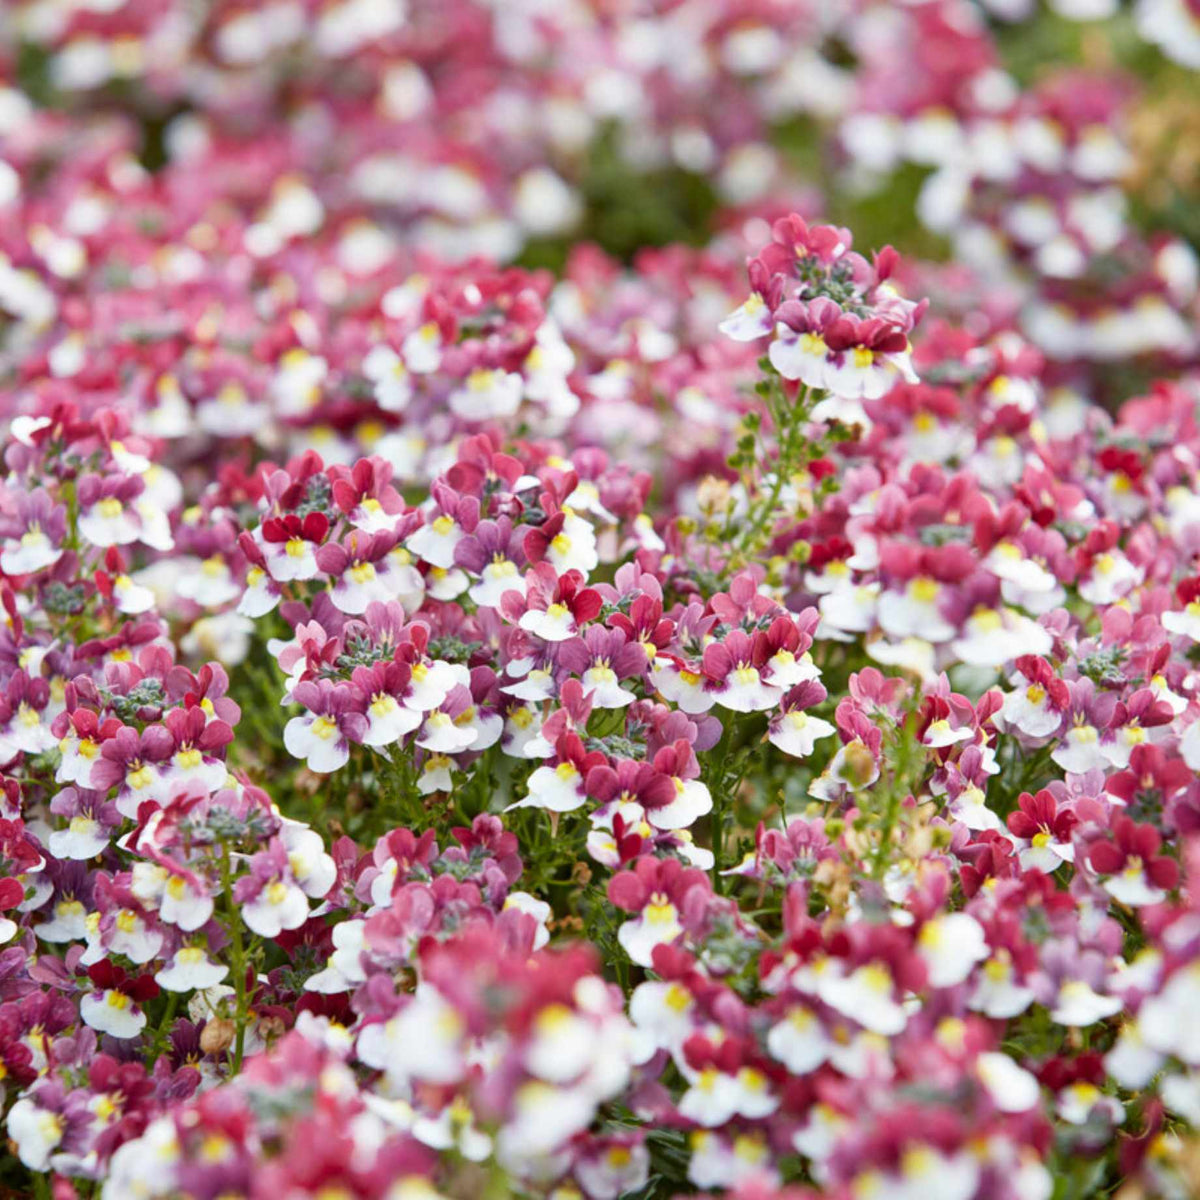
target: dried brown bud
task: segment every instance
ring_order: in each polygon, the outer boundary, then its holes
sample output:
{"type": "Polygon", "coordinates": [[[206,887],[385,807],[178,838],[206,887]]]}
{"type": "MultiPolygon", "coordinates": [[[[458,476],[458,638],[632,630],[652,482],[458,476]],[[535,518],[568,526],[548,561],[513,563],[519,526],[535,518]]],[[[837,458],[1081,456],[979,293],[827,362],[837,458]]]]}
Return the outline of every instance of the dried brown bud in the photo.
{"type": "Polygon", "coordinates": [[[236,1027],[234,1021],[224,1018],[213,1018],[206,1022],[200,1034],[200,1048],[206,1054],[219,1054],[227,1050],[232,1043],[236,1033],[236,1027]]]}

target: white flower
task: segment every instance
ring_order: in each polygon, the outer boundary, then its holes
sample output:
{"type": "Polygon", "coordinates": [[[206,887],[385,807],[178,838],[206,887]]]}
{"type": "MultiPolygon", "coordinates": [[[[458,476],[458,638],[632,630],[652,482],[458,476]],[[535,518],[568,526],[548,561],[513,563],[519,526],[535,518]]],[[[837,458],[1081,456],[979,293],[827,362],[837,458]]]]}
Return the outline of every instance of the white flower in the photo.
{"type": "Polygon", "coordinates": [[[746,342],[755,340],[764,336],[771,332],[772,322],[771,312],[762,297],[757,293],[751,293],[744,303],[722,320],[718,327],[721,333],[737,341],[746,342]]]}
{"type": "Polygon", "coordinates": [[[1184,1075],[1174,1074],[1164,1079],[1160,1088],[1160,1093],[1165,1104],[1173,1111],[1193,1125],[1200,1121],[1200,1080],[1194,1074],[1184,1075]]]}
{"type": "Polygon", "coordinates": [[[947,642],[955,636],[956,630],[941,614],[939,607],[944,589],[937,581],[927,577],[916,577],[910,581],[902,592],[889,590],[883,594],[879,602],[878,619],[880,627],[891,637],[900,638],[915,636],[934,643],[947,642]]]}
{"type": "Polygon", "coordinates": [[[422,723],[420,713],[402,705],[390,693],[382,692],[372,697],[366,711],[368,727],[363,739],[364,744],[374,747],[385,747],[395,743],[422,723]]]}
{"type": "Polygon", "coordinates": [[[436,1118],[421,1117],[412,1125],[412,1134],[418,1140],[436,1150],[455,1150],[470,1162],[482,1162],[492,1153],[492,1139],[486,1134],[477,1129],[470,1106],[459,1096],[446,1104],[436,1118]]]}
{"type": "Polygon", "coordinates": [[[551,812],[560,813],[573,811],[585,803],[584,777],[572,761],[566,760],[554,766],[540,766],[530,776],[527,784],[528,792],[524,799],[509,806],[509,810],[524,807],[544,808],[551,812]]]}
{"type": "Polygon", "coordinates": [[[214,900],[205,890],[196,887],[186,876],[172,873],[165,882],[159,902],[159,918],[187,932],[191,932],[200,928],[211,918],[214,910],[214,900]]]}
{"type": "Polygon", "coordinates": [[[879,766],[872,756],[870,773],[865,779],[857,776],[857,764],[865,760],[871,753],[859,739],[848,744],[840,746],[826,767],[809,788],[809,794],[820,800],[838,800],[847,792],[870,786],[879,776],[879,766]],[[856,756],[855,769],[848,775],[847,770],[852,754],[856,756]]]}
{"type": "Polygon", "coordinates": [[[1005,725],[1033,738],[1044,738],[1054,734],[1062,723],[1062,713],[1051,706],[1047,691],[1040,684],[1028,684],[1006,694],[1001,710],[1001,716],[1005,725]]]}
{"type": "Polygon", "coordinates": [[[33,1098],[21,1097],[13,1106],[7,1117],[7,1130],[9,1138],[15,1143],[19,1159],[28,1169],[38,1172],[49,1171],[50,1156],[61,1142],[64,1134],[64,1126],[60,1117],[51,1110],[40,1107],[33,1098]]]}
{"type": "Polygon", "coordinates": [[[1122,1087],[1131,1090],[1139,1090],[1145,1087],[1160,1069],[1164,1061],[1164,1055],[1146,1044],[1139,1020],[1124,1025],[1117,1041],[1104,1057],[1105,1069],[1122,1087]]]}
{"type": "Polygon", "coordinates": [[[156,602],[155,594],[152,589],[126,575],[119,575],[113,579],[113,596],[118,610],[127,615],[137,615],[153,608],[156,602]]]}
{"type": "Polygon", "coordinates": [[[7,725],[0,730],[0,755],[7,759],[12,758],[19,750],[29,754],[39,754],[52,748],[58,743],[46,720],[46,714],[22,701],[7,725]]]}
{"type": "MultiPolygon", "coordinates": [[[[503,693],[529,703],[536,704],[554,697],[555,689],[553,674],[549,669],[535,668],[527,672],[525,676],[514,683],[507,684],[500,689],[503,693]]],[[[553,748],[547,743],[542,743],[545,747],[544,751],[539,749],[536,757],[549,757],[553,752],[553,748]]],[[[514,672],[514,664],[509,663],[508,671],[514,672]]]]}
{"type": "Polygon", "coordinates": [[[247,928],[262,937],[275,938],[282,930],[299,928],[309,917],[308,897],[295,883],[277,878],[265,884],[256,896],[242,906],[242,915],[247,928]]]}
{"type": "Polygon", "coordinates": [[[477,741],[479,731],[469,726],[461,726],[445,712],[436,709],[428,716],[415,744],[434,753],[450,755],[458,753],[470,747],[477,741]]]}
{"type": "Polygon", "coordinates": [[[831,589],[821,596],[818,606],[821,614],[822,626],[843,633],[862,633],[871,630],[875,625],[882,585],[876,582],[857,585],[844,583],[831,589]]]}
{"type": "Polygon", "coordinates": [[[623,708],[634,702],[637,697],[633,692],[621,686],[613,669],[606,661],[592,665],[583,672],[582,681],[585,692],[591,692],[591,700],[594,708],[607,709],[623,708]]]}
{"type": "Polygon", "coordinates": [[[127,545],[139,539],[140,527],[136,512],[123,504],[117,497],[103,497],[79,515],[78,525],[79,531],[92,545],[102,549],[119,545],[127,545]]]}
{"type": "Polygon", "coordinates": [[[636,1027],[649,1033],[657,1043],[677,1054],[685,1041],[694,1031],[693,1013],[695,1002],[690,992],[679,983],[650,980],[637,985],[630,999],[629,1014],[636,1027]]]}
{"type": "Polygon", "coordinates": [[[552,747],[540,738],[541,726],[541,712],[532,705],[526,704],[510,708],[505,719],[502,735],[504,752],[515,758],[549,757],[554,752],[552,747]],[[541,742],[540,751],[544,746],[544,753],[536,753],[532,744],[536,741],[541,742]]]}
{"type": "Polygon", "coordinates": [[[560,576],[572,569],[580,571],[586,579],[589,573],[597,568],[599,561],[595,532],[589,522],[576,514],[568,507],[564,507],[563,512],[565,519],[561,530],[550,542],[546,550],[545,558],[560,576]]]}
{"type": "MultiPolygon", "coordinates": [[[[305,989],[324,994],[336,994],[352,990],[367,978],[360,962],[364,947],[365,921],[360,919],[349,919],[334,926],[331,937],[335,948],[329,958],[325,969],[310,976],[305,982],[305,989]]],[[[390,899],[390,885],[387,893],[390,899]]]]}
{"type": "Polygon", "coordinates": [[[680,1099],[678,1109],[681,1115],[702,1126],[713,1128],[723,1125],[737,1113],[738,1089],[734,1077],[713,1067],[709,1067],[697,1073],[689,1088],[680,1099]]]}
{"type": "Polygon", "coordinates": [[[1002,1112],[1011,1113],[1027,1112],[1036,1105],[1040,1097],[1040,1088],[1036,1077],[1013,1062],[1007,1054],[996,1052],[987,1052],[979,1055],[976,1061],[976,1072],[996,1107],[1002,1112]]]}
{"type": "Polygon", "coordinates": [[[1193,1019],[1200,1001],[1200,962],[1193,962],[1171,976],[1158,994],[1146,998],[1138,1013],[1138,1027],[1146,1046],[1165,1054],[1174,1054],[1190,1066],[1200,1065],[1200,1024],[1193,1019]]]}
{"type": "Polygon", "coordinates": [[[163,942],[162,932],[148,925],[144,918],[134,910],[126,908],[118,911],[110,935],[110,940],[107,948],[113,952],[123,954],[137,964],[147,963],[157,956],[163,942]]]}
{"type": "Polygon", "coordinates": [[[147,1024],[147,1017],[128,995],[116,989],[107,989],[86,994],[80,1001],[80,1013],[83,1019],[91,1028],[119,1039],[129,1039],[138,1036],[147,1024]]]}
{"type": "Polygon", "coordinates": [[[424,763],[421,776],[418,781],[418,790],[423,796],[438,792],[449,792],[452,786],[451,768],[453,764],[451,759],[442,755],[430,755],[424,763]]]}
{"type": "MultiPolygon", "coordinates": [[[[546,610],[529,609],[521,616],[518,622],[519,627],[546,641],[553,642],[565,641],[575,635],[578,628],[571,610],[562,604],[555,602],[550,604],[546,610]]],[[[530,699],[527,695],[519,698],[530,699]]]]}
{"type": "Polygon", "coordinates": [[[673,781],[676,789],[676,796],[674,800],[647,813],[647,819],[653,827],[663,830],[683,830],[712,810],[713,800],[708,788],[701,780],[685,780],[675,777],[673,781]]]}
{"type": "Polygon", "coordinates": [[[53,565],[61,558],[63,551],[61,547],[56,547],[35,523],[18,539],[6,539],[3,550],[0,554],[0,569],[10,575],[32,574],[53,565]]]}
{"type": "Polygon", "coordinates": [[[1117,549],[1096,556],[1092,563],[1092,569],[1088,576],[1077,585],[1080,597],[1094,605],[1109,605],[1125,596],[1144,580],[1144,571],[1135,565],[1117,549]]]}
{"type": "Polygon", "coordinates": [[[374,602],[385,603],[396,598],[396,582],[389,568],[388,560],[384,558],[377,564],[370,561],[353,561],[335,582],[330,592],[330,597],[335,605],[341,612],[351,615],[360,615],[366,612],[369,605],[374,602]]]}
{"type": "Polygon", "coordinates": [[[974,731],[968,726],[955,728],[948,719],[943,718],[931,722],[927,728],[922,738],[923,745],[933,748],[943,748],[954,745],[960,742],[968,742],[974,740],[974,731]]]}
{"type": "Polygon", "coordinates": [[[1160,903],[1167,894],[1164,890],[1152,885],[1142,865],[1130,864],[1120,873],[1104,880],[1101,887],[1120,903],[1132,907],[1138,907],[1160,903]]]}
{"type": "Polygon", "coordinates": [[[57,830],[50,834],[48,845],[51,853],[57,858],[87,860],[102,852],[109,842],[108,830],[101,823],[90,817],[80,814],[72,818],[67,829],[57,830]]]}
{"type": "Polygon", "coordinates": [[[571,1083],[584,1073],[594,1052],[594,1028],[591,1022],[560,1002],[544,1006],[532,1024],[523,1059],[526,1069],[547,1082],[563,1085],[571,1083]]]}
{"type": "Polygon", "coordinates": [[[389,1079],[400,1085],[416,1080],[434,1084],[452,1084],[460,1078],[467,1066],[464,1054],[465,1023],[460,1015],[435,989],[421,985],[410,1002],[397,1014],[385,1022],[367,1024],[357,1038],[358,1055],[365,1064],[385,1071],[389,1079]]]}
{"type": "Polygon", "coordinates": [[[432,522],[417,529],[405,542],[407,548],[430,564],[448,570],[455,565],[455,548],[466,534],[452,517],[444,514],[435,518],[432,522]]]}
{"type": "Polygon", "coordinates": [[[437,370],[441,363],[442,339],[437,323],[429,322],[414,330],[406,336],[402,344],[401,353],[408,370],[415,374],[428,374],[437,370]]]}
{"type": "Polygon", "coordinates": [[[851,1127],[852,1121],[824,1103],[818,1102],[809,1109],[809,1118],[805,1125],[793,1134],[792,1141],[796,1150],[818,1164],[829,1157],[841,1139],[843,1133],[851,1127]]]}
{"type": "Polygon", "coordinates": [[[513,416],[519,408],[523,391],[523,380],[521,374],[479,367],[471,371],[463,385],[451,392],[449,399],[450,408],[458,416],[467,421],[484,421],[513,416]]]}
{"type": "Polygon", "coordinates": [[[284,583],[314,579],[320,572],[315,558],[316,544],[299,536],[294,536],[282,543],[266,543],[263,548],[268,572],[275,581],[284,583]]]}
{"type": "Polygon", "coordinates": [[[1051,754],[1052,760],[1065,771],[1075,774],[1082,774],[1095,769],[1107,768],[1107,758],[1101,749],[1099,732],[1091,725],[1078,720],[1068,730],[1051,754]]]}
{"type": "Polygon", "coordinates": [[[1051,633],[1035,622],[1009,609],[998,610],[980,607],[965,622],[963,634],[952,641],[952,650],[964,662],[973,666],[998,668],[1023,654],[1045,655],[1051,651],[1053,644],[1051,633]]]}
{"type": "Polygon", "coordinates": [[[647,969],[653,965],[652,953],[656,946],[671,944],[685,931],[679,921],[677,908],[664,896],[655,893],[637,917],[624,922],[618,929],[618,941],[634,963],[647,969]]]}
{"type": "Polygon", "coordinates": [[[241,590],[233,578],[232,572],[223,558],[215,554],[202,562],[194,559],[179,562],[181,572],[175,589],[178,596],[204,607],[218,608],[239,597],[241,590]]]}
{"type": "Polygon", "coordinates": [[[284,743],[289,753],[295,758],[305,760],[309,769],[315,772],[327,773],[340,769],[349,759],[349,744],[336,722],[326,716],[307,713],[290,719],[284,729],[284,743]]]}
{"type": "Polygon", "coordinates": [[[657,656],[650,673],[651,682],[661,695],[687,714],[694,715],[706,712],[716,703],[716,694],[705,686],[704,676],[662,656],[657,656]]]}
{"type": "Polygon", "coordinates": [[[885,1036],[892,1036],[901,1032],[907,1024],[907,1016],[902,1006],[893,999],[894,984],[890,971],[883,963],[871,962],[857,968],[848,977],[832,972],[820,976],[818,994],[823,1001],[872,1032],[885,1036]]]}
{"type": "Polygon", "coordinates": [[[899,1186],[889,1191],[885,1183],[885,1193],[907,1200],[971,1200],[978,1188],[980,1169],[978,1162],[969,1152],[959,1152],[949,1156],[926,1145],[916,1145],[905,1151],[901,1159],[902,1180],[896,1180],[899,1186]]]}
{"type": "Polygon", "coordinates": [[[526,1163],[551,1152],[587,1127],[595,1114],[595,1104],[588,1094],[579,1088],[561,1088],[537,1081],[521,1084],[514,1095],[514,1111],[501,1130],[497,1158],[504,1164],[526,1163]]]}
{"type": "Polygon", "coordinates": [[[1074,1027],[1086,1027],[1115,1014],[1122,1008],[1122,1001],[1118,998],[1098,994],[1083,980],[1070,980],[1061,983],[1055,1007],[1051,1012],[1051,1019],[1059,1024],[1074,1027]]]}
{"type": "Polygon", "coordinates": [[[203,948],[196,946],[183,946],[177,951],[168,964],[156,973],[155,978],[159,985],[167,991],[184,992],[211,987],[221,982],[229,972],[226,966],[214,963],[208,957],[203,948]]]}
{"type": "Polygon", "coordinates": [[[975,919],[968,914],[959,912],[937,916],[923,925],[918,936],[918,951],[927,966],[929,984],[933,987],[952,987],[965,981],[974,969],[975,964],[988,956],[988,948],[983,929],[975,919]]]}
{"type": "Polygon", "coordinates": [[[1001,832],[1005,827],[998,815],[987,806],[986,795],[980,788],[974,785],[970,785],[963,789],[951,804],[949,810],[953,819],[962,823],[969,829],[976,830],[992,829],[1001,832]]]}
{"type": "Polygon", "coordinates": [[[54,906],[51,919],[36,926],[36,932],[39,939],[51,943],[83,940],[86,935],[86,927],[87,911],[81,901],[73,898],[61,898],[54,906]]]}
{"type": "Polygon", "coordinates": [[[810,1008],[802,1005],[793,1005],[782,1020],[773,1025],[767,1034],[767,1048],[773,1057],[784,1064],[790,1073],[798,1076],[813,1072],[829,1057],[830,1043],[822,1022],[810,1008]]]}
{"type": "Polygon", "coordinates": [[[980,972],[968,1006],[994,1019],[1006,1019],[1022,1013],[1033,1001],[1035,993],[1030,988],[1014,983],[1011,960],[1006,951],[1001,951],[987,961],[980,972]]]}
{"type": "Polygon", "coordinates": [[[757,668],[747,662],[733,668],[726,677],[724,686],[714,689],[715,704],[734,712],[747,713],[767,710],[776,706],[782,696],[782,690],[774,685],[772,681],[764,680],[757,668]]]}
{"type": "Polygon", "coordinates": [[[480,607],[498,608],[501,598],[506,592],[513,591],[524,597],[526,593],[526,583],[515,563],[498,556],[484,566],[479,580],[471,585],[468,592],[469,597],[480,607]]]}
{"type": "Polygon", "coordinates": [[[1120,1124],[1124,1116],[1124,1108],[1116,1098],[1107,1096],[1094,1084],[1082,1080],[1068,1085],[1059,1092],[1055,1108],[1058,1116],[1069,1124],[1082,1126],[1089,1123],[1098,1108],[1100,1115],[1110,1120],[1115,1124],[1120,1124]]]}
{"type": "Polygon", "coordinates": [[[428,712],[440,706],[452,689],[457,685],[470,686],[470,671],[464,664],[450,663],[440,660],[429,662],[418,662],[413,665],[409,693],[403,701],[406,706],[420,712],[428,712]]]}
{"type": "Polygon", "coordinates": [[[289,869],[293,878],[307,896],[314,899],[319,899],[327,895],[337,878],[337,869],[334,860],[325,850],[324,840],[319,833],[299,822],[285,821],[280,833],[280,838],[287,852],[289,869]]]}
{"type": "Polygon", "coordinates": [[[377,344],[365,355],[361,363],[363,374],[372,382],[375,401],[385,411],[399,413],[406,409],[412,397],[413,391],[410,373],[403,360],[389,345],[377,344]]]}

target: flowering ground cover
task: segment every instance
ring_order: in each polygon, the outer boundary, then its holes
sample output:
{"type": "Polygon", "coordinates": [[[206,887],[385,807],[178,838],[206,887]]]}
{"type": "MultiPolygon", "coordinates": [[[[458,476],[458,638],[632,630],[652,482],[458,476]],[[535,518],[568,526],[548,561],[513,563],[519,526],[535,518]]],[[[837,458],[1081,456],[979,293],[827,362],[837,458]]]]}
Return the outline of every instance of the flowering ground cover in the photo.
{"type": "Polygon", "coordinates": [[[12,0],[0,7],[0,951],[0,1195],[211,1200],[664,1200],[703,1192],[750,1200],[1185,1200],[1200,1194],[1200,274],[1200,9],[1194,0],[834,0],[12,0]]]}

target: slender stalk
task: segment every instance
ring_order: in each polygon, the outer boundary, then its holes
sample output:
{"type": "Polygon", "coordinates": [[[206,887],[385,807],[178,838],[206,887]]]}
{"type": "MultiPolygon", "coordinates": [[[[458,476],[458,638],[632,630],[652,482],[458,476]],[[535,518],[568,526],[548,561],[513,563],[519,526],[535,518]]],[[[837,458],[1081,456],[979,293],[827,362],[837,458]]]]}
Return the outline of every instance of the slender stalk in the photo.
{"type": "Polygon", "coordinates": [[[913,735],[910,729],[910,714],[897,724],[896,762],[888,790],[888,796],[880,830],[880,838],[875,850],[872,873],[875,879],[882,880],[889,863],[892,837],[908,789],[913,735]]]}
{"type": "Polygon", "coordinates": [[[168,996],[164,1014],[157,1028],[148,1053],[147,1069],[152,1069],[154,1063],[165,1050],[167,1042],[176,1013],[180,994],[175,991],[170,991],[168,996]]]}
{"type": "Polygon", "coordinates": [[[236,1003],[235,1026],[236,1030],[233,1061],[233,1075],[240,1072],[244,1055],[245,1032],[248,1021],[248,1006],[244,936],[240,911],[233,896],[232,869],[229,847],[226,842],[223,846],[220,862],[220,873],[223,896],[227,914],[232,945],[232,965],[234,976],[236,1003]]]}
{"type": "Polygon", "coordinates": [[[779,449],[774,466],[774,477],[770,491],[740,540],[740,549],[744,552],[753,551],[757,546],[758,539],[777,513],[778,506],[784,487],[793,474],[797,465],[795,461],[801,417],[806,408],[807,389],[802,389],[794,404],[790,404],[775,385],[765,403],[775,431],[779,449]]]}
{"type": "Polygon", "coordinates": [[[78,516],[78,504],[75,481],[69,478],[62,483],[61,492],[66,501],[67,509],[67,529],[64,541],[64,547],[69,550],[77,551],[79,547],[78,516]]]}
{"type": "Polygon", "coordinates": [[[710,789],[713,799],[713,808],[710,820],[711,836],[711,847],[714,858],[713,871],[714,889],[719,891],[721,880],[720,871],[722,863],[724,826],[730,810],[727,800],[725,785],[726,769],[732,742],[732,722],[731,727],[723,735],[715,765],[709,780],[710,789]]]}

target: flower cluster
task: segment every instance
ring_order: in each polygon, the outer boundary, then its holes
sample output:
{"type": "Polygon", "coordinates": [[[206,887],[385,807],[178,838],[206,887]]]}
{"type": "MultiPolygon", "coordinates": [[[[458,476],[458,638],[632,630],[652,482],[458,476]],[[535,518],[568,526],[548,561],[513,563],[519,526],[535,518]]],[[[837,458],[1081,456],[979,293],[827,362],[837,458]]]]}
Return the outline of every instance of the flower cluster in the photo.
{"type": "Polygon", "coordinates": [[[1200,1193],[1200,672],[1200,396],[1196,261],[1187,225],[1131,180],[1143,87],[1094,49],[1108,32],[1122,64],[1165,50],[1164,88],[1198,60],[1191,0],[1139,0],[1129,18],[1091,0],[798,4],[289,0],[270,3],[13,3],[0,43],[0,1050],[1,1191],[72,1197],[652,1200],[709,1192],[744,1200],[1079,1200],[1104,1193],[1168,1200],[1200,1193]],[[952,263],[911,257],[812,219],[820,204],[854,226],[881,187],[952,250],[952,263]],[[1082,64],[1031,75],[1015,45],[1083,38],[1082,64]]]}

